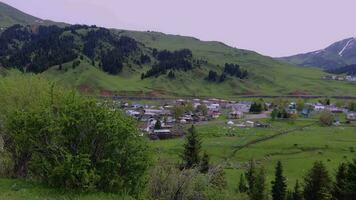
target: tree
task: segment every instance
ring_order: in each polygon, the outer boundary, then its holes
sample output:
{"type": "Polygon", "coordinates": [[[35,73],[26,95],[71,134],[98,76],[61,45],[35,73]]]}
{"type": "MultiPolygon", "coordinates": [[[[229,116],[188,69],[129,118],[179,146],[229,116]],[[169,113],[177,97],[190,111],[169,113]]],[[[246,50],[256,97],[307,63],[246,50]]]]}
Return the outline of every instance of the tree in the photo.
{"type": "Polygon", "coordinates": [[[248,188],[244,174],[241,174],[240,177],[239,185],[238,187],[238,191],[241,193],[246,193],[248,190],[248,188]]]}
{"type": "Polygon", "coordinates": [[[348,200],[352,200],[356,199],[356,159],[354,159],[353,162],[348,163],[347,175],[346,178],[345,195],[345,199],[348,200]]]}
{"type": "Polygon", "coordinates": [[[333,185],[332,193],[333,199],[337,200],[341,200],[345,199],[345,195],[346,189],[347,179],[348,165],[345,163],[341,163],[338,168],[336,175],[336,179],[333,185]]]}
{"type": "Polygon", "coordinates": [[[286,197],[286,188],[287,190],[286,180],[284,176],[283,175],[283,169],[282,165],[280,161],[278,161],[276,166],[275,175],[275,179],[276,180],[272,181],[272,199],[275,200],[284,200],[286,197]]]}
{"type": "Polygon", "coordinates": [[[207,115],[208,111],[208,109],[206,105],[204,104],[200,104],[202,105],[198,105],[196,109],[196,112],[199,112],[203,114],[203,115],[207,115]]]}
{"type": "Polygon", "coordinates": [[[306,175],[304,179],[304,188],[303,195],[305,200],[326,200],[331,199],[331,194],[330,192],[332,187],[331,186],[331,180],[330,178],[327,170],[322,162],[315,162],[312,168],[306,175]]]}
{"type": "Polygon", "coordinates": [[[193,168],[199,165],[200,161],[201,141],[199,137],[195,127],[192,124],[191,128],[189,128],[187,136],[185,141],[183,155],[182,153],[181,157],[183,161],[183,167],[189,169],[189,168],[193,168]]]}
{"type": "Polygon", "coordinates": [[[157,130],[161,129],[162,127],[161,121],[159,120],[157,120],[154,126],[154,129],[157,130]]]}
{"type": "Polygon", "coordinates": [[[180,105],[176,105],[172,108],[172,112],[175,119],[177,119],[183,115],[185,111],[185,110],[184,106],[180,105]]]}
{"type": "Polygon", "coordinates": [[[320,116],[319,119],[319,123],[320,121],[321,125],[326,126],[331,126],[333,123],[334,119],[334,115],[329,111],[323,111],[320,116]]]}
{"type": "Polygon", "coordinates": [[[211,177],[209,182],[211,183],[214,188],[218,190],[222,190],[226,188],[227,184],[225,177],[225,173],[223,167],[219,166],[217,166],[209,171],[210,177],[211,177]]]}
{"type": "Polygon", "coordinates": [[[271,119],[274,120],[278,117],[278,113],[279,113],[278,109],[274,108],[276,109],[273,109],[272,113],[271,111],[271,119]]]}
{"type": "Polygon", "coordinates": [[[200,172],[203,173],[208,173],[210,166],[209,161],[210,163],[209,159],[209,155],[205,152],[204,153],[202,159],[200,163],[200,172]]]}
{"type": "Polygon", "coordinates": [[[255,162],[254,160],[250,160],[249,165],[249,167],[246,173],[245,174],[246,180],[247,178],[248,188],[248,192],[250,196],[255,185],[256,179],[256,169],[255,162]]]}
{"type": "Polygon", "coordinates": [[[171,70],[168,74],[168,78],[171,79],[175,79],[175,73],[172,71],[171,70]]]}
{"type": "Polygon", "coordinates": [[[212,70],[210,70],[208,75],[207,80],[211,82],[216,82],[218,78],[218,76],[217,72],[216,72],[212,70]]]}
{"type": "Polygon", "coordinates": [[[305,105],[305,103],[303,99],[300,98],[297,100],[296,107],[299,112],[303,110],[305,105]]]}
{"type": "Polygon", "coordinates": [[[297,179],[292,195],[292,199],[295,200],[302,200],[303,198],[303,192],[302,192],[298,181],[297,179]]]}
{"type": "Polygon", "coordinates": [[[256,175],[256,179],[252,189],[250,195],[251,200],[265,200],[267,199],[266,182],[266,173],[264,168],[263,167],[259,169],[256,175]]]}

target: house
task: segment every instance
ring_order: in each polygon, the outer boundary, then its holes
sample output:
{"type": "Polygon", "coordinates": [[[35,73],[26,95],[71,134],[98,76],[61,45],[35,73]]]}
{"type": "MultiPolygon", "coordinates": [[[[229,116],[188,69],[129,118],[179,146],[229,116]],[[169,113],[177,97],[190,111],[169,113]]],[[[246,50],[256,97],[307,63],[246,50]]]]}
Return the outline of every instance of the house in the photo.
{"type": "Polygon", "coordinates": [[[319,103],[315,104],[314,105],[314,110],[317,111],[321,111],[325,110],[325,106],[319,103]]]}
{"type": "Polygon", "coordinates": [[[228,120],[227,125],[234,125],[234,122],[233,121],[229,121],[228,120]]]}
{"type": "Polygon", "coordinates": [[[253,128],[254,126],[254,122],[252,121],[246,121],[245,123],[246,127],[248,127],[253,128]]]}
{"type": "Polygon", "coordinates": [[[250,109],[251,105],[251,103],[249,102],[242,102],[232,105],[232,109],[238,111],[239,111],[243,113],[248,113],[250,109]]]}
{"type": "Polygon", "coordinates": [[[350,113],[348,113],[347,116],[347,120],[350,121],[356,121],[356,113],[354,112],[350,113]]]}
{"type": "Polygon", "coordinates": [[[236,110],[233,111],[229,113],[229,119],[241,119],[243,116],[243,112],[239,111],[234,111],[236,110]]]}

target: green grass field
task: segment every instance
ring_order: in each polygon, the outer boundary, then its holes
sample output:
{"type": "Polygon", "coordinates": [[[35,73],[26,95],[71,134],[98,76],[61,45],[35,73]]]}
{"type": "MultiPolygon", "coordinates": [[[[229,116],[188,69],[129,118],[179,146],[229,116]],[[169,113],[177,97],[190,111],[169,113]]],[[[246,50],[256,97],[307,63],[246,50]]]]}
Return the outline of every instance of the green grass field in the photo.
{"type": "MultiPolygon", "coordinates": [[[[278,133],[282,131],[292,129],[310,124],[315,123],[315,119],[300,119],[295,122],[276,121],[272,123],[272,128],[229,129],[222,123],[196,126],[203,139],[203,150],[208,152],[211,157],[212,163],[225,165],[227,177],[230,191],[236,189],[240,174],[244,172],[246,165],[251,159],[255,159],[257,163],[264,166],[267,171],[268,185],[273,178],[275,165],[278,160],[282,161],[289,186],[292,187],[298,178],[301,182],[307,170],[311,168],[314,161],[323,161],[329,170],[330,175],[334,175],[335,170],[340,162],[356,159],[356,154],[354,150],[356,147],[356,126],[352,125],[335,127],[322,127],[318,125],[314,125],[303,130],[296,131],[262,142],[250,146],[234,153],[234,150],[239,146],[254,140],[278,133]]],[[[174,139],[176,140],[158,141],[151,142],[153,147],[159,156],[172,162],[179,162],[179,155],[182,150],[184,139],[174,139]]]]}

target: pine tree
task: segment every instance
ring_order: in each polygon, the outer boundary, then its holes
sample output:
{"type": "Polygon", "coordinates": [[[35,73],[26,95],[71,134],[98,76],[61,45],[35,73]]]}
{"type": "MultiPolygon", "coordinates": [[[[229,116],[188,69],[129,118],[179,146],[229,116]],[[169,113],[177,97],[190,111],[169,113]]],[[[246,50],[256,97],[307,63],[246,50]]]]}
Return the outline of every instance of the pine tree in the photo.
{"type": "Polygon", "coordinates": [[[296,200],[302,200],[303,198],[303,194],[300,187],[298,180],[296,182],[292,196],[293,198],[291,199],[296,200]]]}
{"type": "Polygon", "coordinates": [[[265,170],[264,168],[260,168],[256,176],[256,179],[255,184],[254,184],[250,194],[250,199],[253,200],[263,200],[267,199],[266,188],[266,175],[265,170]]]}
{"type": "Polygon", "coordinates": [[[306,175],[304,180],[305,182],[303,195],[305,200],[326,200],[331,199],[331,193],[330,195],[331,187],[331,180],[329,176],[328,172],[322,162],[315,162],[312,168],[306,175]]]}
{"type": "Polygon", "coordinates": [[[346,184],[345,199],[348,200],[355,200],[356,198],[356,158],[353,162],[348,164],[347,175],[346,180],[346,184]]]}
{"type": "Polygon", "coordinates": [[[278,161],[277,164],[275,174],[275,179],[276,180],[272,181],[272,199],[275,200],[284,200],[286,197],[286,188],[287,188],[285,176],[284,178],[283,174],[283,170],[282,165],[280,161],[278,161]]]}
{"type": "Polygon", "coordinates": [[[202,173],[206,173],[208,172],[210,167],[209,160],[209,156],[205,151],[202,158],[202,159],[200,163],[200,172],[202,173]]]}
{"type": "Polygon", "coordinates": [[[158,130],[162,128],[162,125],[160,120],[157,120],[154,127],[155,130],[158,130]]]}
{"type": "Polygon", "coordinates": [[[245,174],[246,180],[247,178],[248,188],[248,193],[251,194],[252,192],[252,188],[253,190],[256,180],[256,170],[255,161],[253,160],[252,159],[249,163],[249,167],[246,173],[245,174]]]}
{"type": "Polygon", "coordinates": [[[244,174],[241,174],[240,177],[239,185],[238,187],[238,191],[241,193],[246,193],[248,190],[248,188],[244,174]]]}
{"type": "Polygon", "coordinates": [[[192,124],[192,126],[188,131],[188,135],[187,133],[186,140],[184,146],[184,150],[182,156],[181,156],[183,160],[183,167],[186,168],[192,168],[196,166],[200,163],[200,156],[199,156],[201,149],[201,141],[196,130],[194,126],[192,124]]]}
{"type": "Polygon", "coordinates": [[[219,166],[215,168],[212,170],[208,172],[211,173],[210,177],[210,182],[214,188],[219,189],[217,190],[222,190],[226,188],[227,184],[225,177],[225,173],[223,167],[219,166]]]}
{"type": "Polygon", "coordinates": [[[336,179],[333,185],[332,195],[334,200],[341,200],[345,199],[346,186],[347,180],[347,164],[345,163],[341,163],[338,168],[336,175],[336,179]]]}

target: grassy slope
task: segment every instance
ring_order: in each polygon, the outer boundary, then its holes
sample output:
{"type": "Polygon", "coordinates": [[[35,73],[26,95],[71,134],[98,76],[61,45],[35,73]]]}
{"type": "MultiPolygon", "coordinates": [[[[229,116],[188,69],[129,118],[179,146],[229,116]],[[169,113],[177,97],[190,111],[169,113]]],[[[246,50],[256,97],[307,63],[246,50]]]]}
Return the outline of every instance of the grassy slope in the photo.
{"type": "Polygon", "coordinates": [[[309,94],[322,95],[356,95],[356,86],[349,83],[320,80],[324,73],[317,69],[307,68],[301,68],[284,63],[278,62],[272,59],[250,51],[235,49],[218,42],[203,42],[194,38],[169,35],[151,32],[133,32],[121,31],[120,34],[124,34],[132,37],[143,43],[149,47],[172,50],[187,48],[192,50],[196,58],[202,58],[208,60],[211,64],[197,68],[187,73],[178,72],[176,80],[169,80],[166,76],[162,76],[155,78],[140,80],[140,74],[148,69],[148,66],[144,67],[135,66],[133,71],[127,69],[123,74],[116,76],[107,75],[94,67],[90,66],[89,62],[84,62],[77,70],[69,70],[65,73],[54,70],[50,70],[44,74],[51,78],[70,85],[77,87],[83,86],[101,90],[107,90],[136,95],[144,93],[149,95],[168,96],[208,96],[232,98],[236,96],[245,94],[268,95],[275,95],[288,94],[297,91],[303,91],[309,94]],[[238,63],[252,74],[251,78],[247,80],[240,80],[231,78],[223,83],[210,83],[204,80],[209,70],[213,69],[220,72],[225,62],[238,63]]]}

